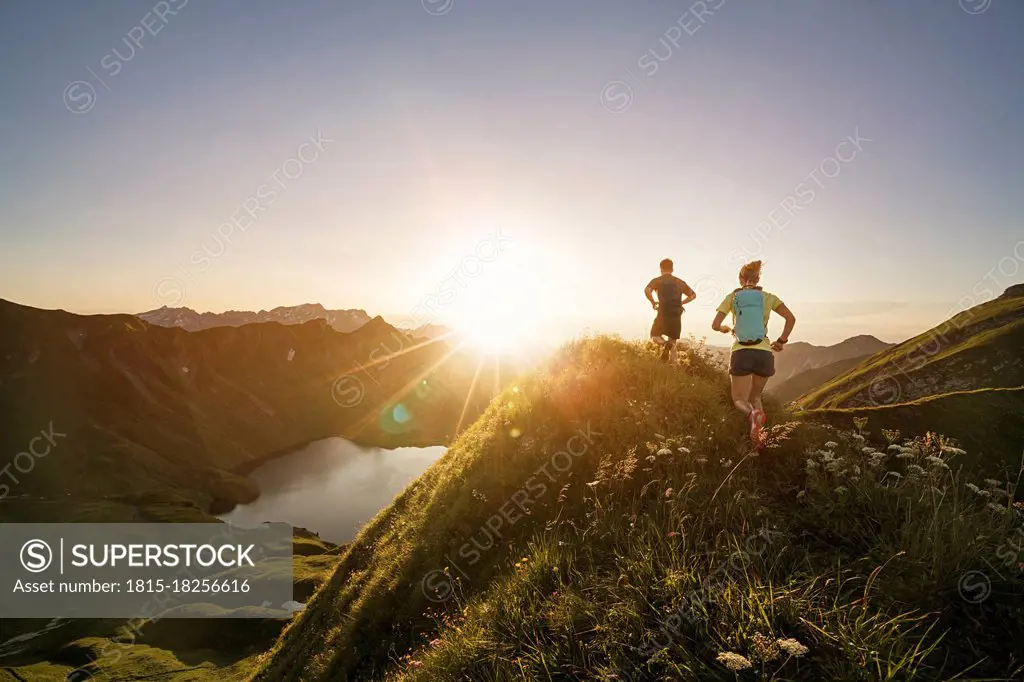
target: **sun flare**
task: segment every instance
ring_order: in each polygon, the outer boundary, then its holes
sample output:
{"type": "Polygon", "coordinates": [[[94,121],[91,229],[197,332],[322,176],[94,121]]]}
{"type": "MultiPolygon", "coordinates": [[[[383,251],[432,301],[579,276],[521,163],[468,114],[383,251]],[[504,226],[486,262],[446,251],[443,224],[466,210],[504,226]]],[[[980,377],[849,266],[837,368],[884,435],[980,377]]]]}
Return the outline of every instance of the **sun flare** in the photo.
{"type": "Polygon", "coordinates": [[[545,326],[544,320],[552,314],[550,280],[541,260],[516,244],[506,252],[499,254],[492,262],[484,263],[476,276],[467,277],[450,314],[450,323],[455,334],[466,347],[483,353],[504,354],[521,354],[541,337],[545,326]]]}

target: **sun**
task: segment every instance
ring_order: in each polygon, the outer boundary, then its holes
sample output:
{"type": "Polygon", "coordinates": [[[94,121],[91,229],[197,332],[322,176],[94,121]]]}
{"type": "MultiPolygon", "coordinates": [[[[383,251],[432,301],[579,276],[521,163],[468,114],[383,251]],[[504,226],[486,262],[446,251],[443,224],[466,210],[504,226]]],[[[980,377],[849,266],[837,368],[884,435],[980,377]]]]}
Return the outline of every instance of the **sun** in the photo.
{"type": "Polygon", "coordinates": [[[551,297],[547,290],[545,274],[539,260],[531,257],[521,249],[500,254],[492,261],[482,265],[478,274],[464,279],[449,317],[455,336],[468,348],[482,353],[510,355],[520,354],[543,334],[544,321],[551,313],[551,297]]]}

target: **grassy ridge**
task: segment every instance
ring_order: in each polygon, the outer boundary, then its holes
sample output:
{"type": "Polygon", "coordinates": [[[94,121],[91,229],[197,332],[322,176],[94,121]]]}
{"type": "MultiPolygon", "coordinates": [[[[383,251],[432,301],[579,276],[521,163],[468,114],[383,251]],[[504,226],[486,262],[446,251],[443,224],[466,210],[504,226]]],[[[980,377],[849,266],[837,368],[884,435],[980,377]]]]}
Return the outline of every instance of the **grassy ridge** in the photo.
{"type": "Polygon", "coordinates": [[[695,347],[686,351],[686,367],[664,366],[645,348],[603,338],[571,344],[539,373],[506,390],[433,467],[363,529],[329,581],[262,660],[253,680],[338,680],[735,679],[730,665],[761,679],[935,679],[964,672],[998,678],[1020,674],[1024,651],[1024,626],[1020,619],[1024,583],[1018,570],[991,570],[1020,530],[1021,514],[996,488],[975,494],[946,462],[961,456],[951,443],[932,437],[887,448],[886,442],[870,445],[863,434],[777,419],[766,455],[750,457],[741,420],[732,413],[725,378],[695,347]],[[980,574],[986,593],[979,601],[974,581],[980,574]]]}
{"type": "Polygon", "coordinates": [[[927,396],[978,388],[1015,387],[1024,385],[1024,362],[1019,353],[1024,344],[1024,296],[1004,296],[961,312],[937,327],[871,357],[868,361],[801,397],[798,402],[806,408],[842,408],[887,405],[917,400],[927,396]]]}
{"type": "Polygon", "coordinates": [[[776,386],[769,384],[768,391],[777,399],[784,403],[789,403],[833,380],[856,367],[870,356],[860,356],[852,358],[844,359],[827,365],[806,370],[780,383],[776,386]]]}

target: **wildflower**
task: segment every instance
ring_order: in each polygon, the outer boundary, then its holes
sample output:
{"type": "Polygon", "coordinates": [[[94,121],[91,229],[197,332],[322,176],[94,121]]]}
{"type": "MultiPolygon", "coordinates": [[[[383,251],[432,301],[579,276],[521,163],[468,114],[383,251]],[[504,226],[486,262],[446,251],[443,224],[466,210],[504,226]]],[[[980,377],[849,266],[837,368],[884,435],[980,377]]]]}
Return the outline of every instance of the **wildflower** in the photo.
{"type": "Polygon", "coordinates": [[[969,490],[974,493],[980,493],[980,491],[979,487],[972,483],[967,483],[965,487],[969,490]]]}
{"type": "Polygon", "coordinates": [[[806,490],[800,490],[797,494],[797,498],[799,499],[804,497],[806,494],[806,490]]]}
{"type": "Polygon", "coordinates": [[[691,453],[690,449],[689,449],[685,447],[680,447],[677,449],[679,453],[683,454],[687,454],[687,455],[691,453]]]}
{"type": "Polygon", "coordinates": [[[1001,488],[1001,483],[994,479],[986,479],[984,481],[989,488],[1001,488]]]}
{"type": "Polygon", "coordinates": [[[797,640],[792,638],[787,638],[783,639],[778,639],[777,643],[781,649],[791,656],[798,657],[808,653],[809,649],[797,640]]]}
{"type": "Polygon", "coordinates": [[[777,660],[780,656],[781,650],[778,644],[774,641],[758,632],[752,637],[754,650],[757,657],[763,661],[770,662],[777,660]]]}
{"type": "Polygon", "coordinates": [[[727,460],[723,460],[722,463],[723,468],[727,468],[732,466],[733,463],[731,459],[727,460]]]}
{"type": "Polygon", "coordinates": [[[1004,513],[1008,511],[1007,508],[999,504],[991,502],[986,505],[989,509],[991,509],[1000,513],[1004,513]]]}
{"type": "Polygon", "coordinates": [[[665,497],[670,499],[673,493],[673,488],[670,487],[665,490],[665,497]]]}
{"type": "Polygon", "coordinates": [[[897,459],[910,459],[914,457],[914,453],[911,451],[909,452],[903,451],[896,455],[897,459]]]}
{"type": "Polygon", "coordinates": [[[806,467],[809,469],[815,469],[818,465],[818,463],[814,460],[810,458],[806,460],[806,467]]]}
{"type": "Polygon", "coordinates": [[[875,448],[868,446],[866,446],[862,448],[862,452],[865,454],[869,454],[869,455],[873,454],[877,452],[875,448]]]}
{"type": "Polygon", "coordinates": [[[941,457],[933,456],[929,456],[925,458],[925,461],[933,466],[940,468],[948,469],[949,468],[945,461],[941,457]]]}
{"type": "Polygon", "coordinates": [[[967,453],[962,449],[950,446],[944,446],[941,448],[941,452],[951,455],[964,455],[967,453]]]}
{"type": "Polygon", "coordinates": [[[828,441],[824,444],[826,448],[834,448],[838,447],[838,443],[834,441],[828,441]]]}
{"type": "Polygon", "coordinates": [[[667,456],[672,454],[671,450],[667,448],[662,448],[658,450],[657,455],[662,456],[667,456]]]}
{"type": "Polygon", "coordinates": [[[990,498],[992,495],[991,491],[987,490],[979,490],[977,493],[980,497],[985,498],[990,498]]]}
{"type": "Polygon", "coordinates": [[[855,476],[859,476],[861,474],[861,470],[859,466],[855,465],[852,468],[852,472],[855,476]]]}
{"type": "Polygon", "coordinates": [[[845,486],[839,486],[835,488],[835,491],[840,494],[844,494],[849,491],[848,490],[845,486]]]}
{"type": "Polygon", "coordinates": [[[923,468],[915,464],[907,465],[907,470],[909,474],[916,475],[922,475],[925,473],[923,468]]]}
{"type": "Polygon", "coordinates": [[[646,461],[650,462],[654,462],[656,459],[657,458],[653,455],[651,455],[646,457],[646,461]]]}
{"type": "Polygon", "coordinates": [[[724,665],[729,669],[733,671],[737,671],[752,668],[751,662],[742,655],[731,652],[724,652],[717,655],[716,660],[724,665]]]}
{"type": "Polygon", "coordinates": [[[902,450],[901,446],[894,444],[890,444],[887,448],[888,451],[894,453],[899,452],[902,450]]]}

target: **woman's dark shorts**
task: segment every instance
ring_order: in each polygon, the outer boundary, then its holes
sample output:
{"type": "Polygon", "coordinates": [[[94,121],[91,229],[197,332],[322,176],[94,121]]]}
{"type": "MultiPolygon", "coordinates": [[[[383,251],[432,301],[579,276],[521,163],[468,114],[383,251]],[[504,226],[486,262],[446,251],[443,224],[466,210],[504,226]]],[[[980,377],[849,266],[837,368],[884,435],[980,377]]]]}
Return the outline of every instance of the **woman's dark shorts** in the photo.
{"type": "Polygon", "coordinates": [[[775,371],[774,354],[770,351],[759,349],[741,349],[732,351],[730,361],[730,376],[747,376],[752,374],[762,377],[770,377],[774,375],[775,371]]]}

